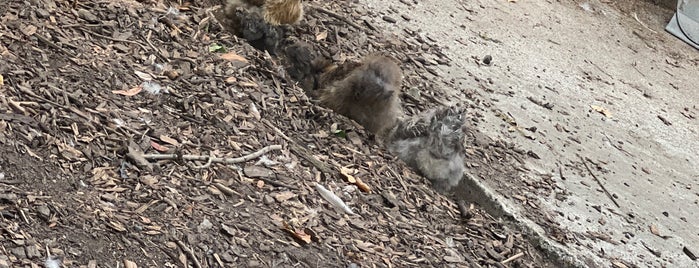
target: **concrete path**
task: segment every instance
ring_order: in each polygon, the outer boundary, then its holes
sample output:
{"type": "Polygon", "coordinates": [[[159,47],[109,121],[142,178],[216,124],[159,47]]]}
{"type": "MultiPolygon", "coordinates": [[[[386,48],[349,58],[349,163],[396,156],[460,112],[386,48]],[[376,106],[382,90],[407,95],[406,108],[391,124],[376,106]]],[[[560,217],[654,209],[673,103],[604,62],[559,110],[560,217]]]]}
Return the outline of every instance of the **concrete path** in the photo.
{"type": "MultiPolygon", "coordinates": [[[[699,166],[699,52],[662,30],[674,11],[639,1],[528,1],[465,1],[443,0],[412,1],[402,0],[380,1],[361,1],[380,14],[371,18],[388,31],[418,30],[438,40],[455,64],[439,67],[438,72],[445,78],[463,81],[463,87],[475,89],[493,104],[480,128],[487,135],[512,142],[524,150],[530,150],[542,159],[525,160],[530,172],[522,176],[522,182],[535,181],[545,174],[554,178],[556,190],[545,197],[532,192],[525,197],[536,198],[542,212],[568,233],[570,240],[563,249],[575,257],[580,265],[591,267],[622,267],[623,263],[647,267],[697,267],[697,262],[690,259],[683,249],[699,254],[699,166]],[[474,59],[492,54],[493,62],[491,66],[479,66],[474,59]],[[507,114],[521,129],[515,131],[497,113],[507,114]],[[382,14],[399,19],[396,24],[381,22],[382,14]],[[407,15],[411,20],[400,19],[401,15],[407,15]],[[548,109],[539,104],[554,105],[548,109]],[[590,171],[600,180],[598,184],[590,171]]],[[[510,196],[496,178],[481,178],[521,215],[533,208],[510,196]]]]}

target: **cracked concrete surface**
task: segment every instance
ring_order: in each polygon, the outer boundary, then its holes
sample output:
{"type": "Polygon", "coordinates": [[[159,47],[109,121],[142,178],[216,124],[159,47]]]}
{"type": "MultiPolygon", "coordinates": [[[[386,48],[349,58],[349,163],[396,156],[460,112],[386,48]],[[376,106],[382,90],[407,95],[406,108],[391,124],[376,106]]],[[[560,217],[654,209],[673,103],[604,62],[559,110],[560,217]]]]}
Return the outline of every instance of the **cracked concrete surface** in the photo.
{"type": "MultiPolygon", "coordinates": [[[[396,24],[380,22],[381,16],[371,18],[388,31],[417,30],[438,41],[454,64],[437,68],[441,77],[461,81],[463,87],[474,88],[493,104],[479,130],[490,136],[512,142],[523,149],[532,151],[542,159],[528,159],[526,165],[530,172],[522,181],[547,173],[555,178],[557,190],[549,196],[527,195],[542,204],[540,209],[571,235],[572,241],[562,247],[576,258],[579,266],[598,267],[613,267],[621,261],[642,267],[695,267],[699,265],[683,252],[683,247],[699,255],[699,234],[695,222],[699,214],[699,112],[699,52],[662,30],[674,11],[642,1],[488,1],[429,0],[425,1],[370,1],[363,2],[380,14],[397,18],[396,24]],[[536,131],[513,131],[494,110],[510,116],[520,129],[536,127],[536,131]],[[475,59],[492,54],[493,62],[491,66],[478,65],[475,59]],[[619,206],[612,202],[584,165],[584,161],[619,206]],[[554,105],[550,110],[531,100],[554,105]],[[411,20],[400,19],[406,14],[411,20]]],[[[481,179],[483,184],[501,195],[500,199],[517,214],[526,216],[530,207],[511,197],[495,179],[481,179]]],[[[459,98],[459,89],[454,89],[454,97],[459,98]]]]}

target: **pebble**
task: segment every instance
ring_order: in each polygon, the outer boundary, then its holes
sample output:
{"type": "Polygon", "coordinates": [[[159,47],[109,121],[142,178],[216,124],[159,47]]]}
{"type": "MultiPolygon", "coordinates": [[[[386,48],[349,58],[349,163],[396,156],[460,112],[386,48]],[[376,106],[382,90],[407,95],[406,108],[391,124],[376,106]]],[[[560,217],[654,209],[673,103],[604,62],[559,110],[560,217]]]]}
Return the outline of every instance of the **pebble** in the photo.
{"type": "Polygon", "coordinates": [[[39,250],[39,248],[35,245],[30,245],[25,248],[26,254],[28,258],[40,258],[42,255],[39,250]]]}
{"type": "Polygon", "coordinates": [[[92,23],[96,23],[99,22],[99,19],[93,14],[89,11],[85,9],[79,9],[78,12],[78,16],[83,19],[87,21],[92,23]]]}
{"type": "Polygon", "coordinates": [[[212,228],[213,226],[213,225],[208,219],[204,219],[200,224],[199,227],[198,225],[199,230],[207,230],[212,228]]]}
{"type": "Polygon", "coordinates": [[[269,195],[265,195],[263,198],[263,202],[265,205],[269,205],[273,203],[274,203],[274,198],[269,195]]]}
{"type": "Polygon", "coordinates": [[[26,255],[24,247],[14,247],[16,248],[12,248],[9,250],[11,254],[18,258],[18,259],[22,259],[26,258],[26,255]]]}
{"type": "Polygon", "coordinates": [[[394,18],[387,16],[383,16],[382,19],[387,22],[392,23],[396,23],[396,20],[394,18]]]}
{"type": "Polygon", "coordinates": [[[487,55],[483,58],[482,62],[483,60],[483,63],[488,65],[491,64],[492,60],[492,56],[491,55],[487,55]]]}

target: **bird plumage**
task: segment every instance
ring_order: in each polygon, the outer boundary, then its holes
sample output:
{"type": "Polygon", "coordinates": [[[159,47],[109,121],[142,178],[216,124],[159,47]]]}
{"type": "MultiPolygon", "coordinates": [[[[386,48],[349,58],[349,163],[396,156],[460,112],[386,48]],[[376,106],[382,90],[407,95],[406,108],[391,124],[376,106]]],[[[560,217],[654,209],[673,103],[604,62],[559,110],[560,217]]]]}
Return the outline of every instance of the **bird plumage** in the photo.
{"type": "Polygon", "coordinates": [[[277,49],[284,36],[284,30],[281,25],[297,23],[303,17],[303,7],[300,0],[228,0],[224,10],[224,16],[230,29],[235,34],[245,39],[254,47],[260,50],[266,50],[275,55],[277,49]]]}
{"type": "Polygon", "coordinates": [[[382,135],[388,129],[394,126],[402,113],[400,103],[399,93],[402,83],[402,74],[399,66],[390,58],[372,55],[366,57],[360,62],[347,62],[343,64],[325,66],[323,71],[317,78],[318,89],[316,94],[321,105],[331,109],[356,121],[371,133],[382,135]]]}
{"type": "Polygon", "coordinates": [[[402,120],[390,131],[388,142],[389,150],[396,155],[408,165],[430,180],[435,188],[444,192],[449,190],[458,184],[462,178],[464,170],[464,158],[463,151],[464,133],[462,129],[464,121],[463,108],[459,106],[453,106],[430,110],[410,118],[402,120]]]}

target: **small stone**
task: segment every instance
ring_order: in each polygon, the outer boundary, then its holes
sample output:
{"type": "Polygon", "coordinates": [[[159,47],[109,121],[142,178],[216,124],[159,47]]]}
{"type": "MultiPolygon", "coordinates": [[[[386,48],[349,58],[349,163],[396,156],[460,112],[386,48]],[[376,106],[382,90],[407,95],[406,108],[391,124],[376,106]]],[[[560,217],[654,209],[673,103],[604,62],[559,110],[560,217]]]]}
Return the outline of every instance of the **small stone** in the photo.
{"type": "Polygon", "coordinates": [[[200,224],[198,227],[199,230],[207,230],[212,228],[213,226],[213,225],[208,219],[204,219],[200,224]]]}
{"type": "Polygon", "coordinates": [[[484,60],[482,60],[484,64],[489,65],[490,65],[492,61],[492,57],[491,55],[487,55],[482,59],[484,60]]]}
{"type": "Polygon", "coordinates": [[[383,16],[382,19],[387,22],[392,23],[396,23],[396,20],[394,18],[387,16],[383,16]]]}
{"type": "Polygon", "coordinates": [[[21,259],[25,259],[26,257],[26,255],[24,247],[16,247],[10,249],[10,253],[16,257],[16,258],[21,259]]]}
{"type": "Polygon", "coordinates": [[[31,246],[27,246],[25,250],[26,250],[26,254],[28,258],[38,258],[42,256],[40,252],[38,247],[35,245],[29,245],[31,246]]]}
{"type": "Polygon", "coordinates": [[[93,14],[89,11],[85,9],[79,9],[78,12],[78,16],[83,19],[87,21],[92,23],[96,23],[99,22],[98,17],[93,14]]]}
{"type": "Polygon", "coordinates": [[[269,205],[273,203],[274,203],[274,198],[269,195],[265,195],[263,198],[263,202],[265,205],[269,205]]]}
{"type": "Polygon", "coordinates": [[[685,247],[687,246],[683,247],[683,251],[687,257],[688,256],[691,260],[696,261],[698,259],[697,255],[691,250],[687,247],[685,247]]]}
{"type": "Polygon", "coordinates": [[[363,20],[364,24],[370,29],[373,31],[376,31],[377,30],[376,26],[373,25],[373,24],[366,20],[363,20]]]}
{"type": "Polygon", "coordinates": [[[49,18],[50,14],[47,10],[39,8],[39,9],[36,10],[37,17],[42,18],[49,18]]]}

